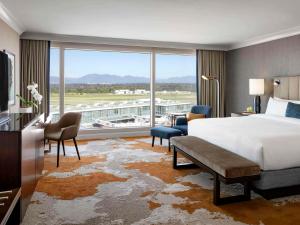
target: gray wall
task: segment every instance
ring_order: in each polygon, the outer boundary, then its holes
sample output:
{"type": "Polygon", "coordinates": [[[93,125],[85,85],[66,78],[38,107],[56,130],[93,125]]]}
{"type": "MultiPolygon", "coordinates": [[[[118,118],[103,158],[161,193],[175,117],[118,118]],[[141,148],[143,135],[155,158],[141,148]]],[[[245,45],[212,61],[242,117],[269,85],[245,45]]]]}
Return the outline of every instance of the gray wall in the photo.
{"type": "Polygon", "coordinates": [[[262,111],[264,113],[269,96],[273,93],[272,78],[275,76],[300,75],[300,35],[290,37],[265,43],[233,50],[227,52],[227,63],[226,108],[227,116],[232,112],[239,112],[245,110],[248,105],[253,105],[253,97],[249,95],[249,78],[265,78],[265,96],[262,97],[262,111]]]}

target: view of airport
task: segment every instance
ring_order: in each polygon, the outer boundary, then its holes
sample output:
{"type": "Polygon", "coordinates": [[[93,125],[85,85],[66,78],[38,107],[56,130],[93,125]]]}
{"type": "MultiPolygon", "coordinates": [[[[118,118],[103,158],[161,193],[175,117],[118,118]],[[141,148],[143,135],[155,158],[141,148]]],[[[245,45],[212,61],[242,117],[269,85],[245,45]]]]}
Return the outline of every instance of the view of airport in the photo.
{"type": "MultiPolygon", "coordinates": [[[[65,89],[70,91],[65,93],[65,111],[79,111],[83,113],[82,124],[83,128],[94,128],[139,127],[150,126],[150,91],[141,88],[147,84],[139,84],[136,89],[131,88],[133,85],[122,85],[122,89],[115,89],[121,87],[118,85],[73,85],[69,84],[65,89]]],[[[188,112],[196,102],[195,86],[191,84],[164,84],[157,87],[158,91],[155,92],[155,106],[156,124],[170,125],[170,113],[179,112],[188,112]],[[161,90],[163,88],[166,90],[161,90]]],[[[58,86],[52,84],[51,92],[50,105],[51,111],[55,121],[59,118],[58,90],[58,86]]]]}

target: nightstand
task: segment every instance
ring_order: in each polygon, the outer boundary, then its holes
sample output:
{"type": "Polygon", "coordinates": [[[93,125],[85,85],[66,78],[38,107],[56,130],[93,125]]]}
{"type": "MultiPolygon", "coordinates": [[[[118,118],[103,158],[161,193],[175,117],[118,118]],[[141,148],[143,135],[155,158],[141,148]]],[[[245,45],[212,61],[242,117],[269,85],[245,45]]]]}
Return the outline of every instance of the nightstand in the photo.
{"type": "Polygon", "coordinates": [[[252,113],[246,112],[238,112],[236,113],[231,113],[231,117],[236,117],[247,116],[255,114],[253,111],[252,113]]]}

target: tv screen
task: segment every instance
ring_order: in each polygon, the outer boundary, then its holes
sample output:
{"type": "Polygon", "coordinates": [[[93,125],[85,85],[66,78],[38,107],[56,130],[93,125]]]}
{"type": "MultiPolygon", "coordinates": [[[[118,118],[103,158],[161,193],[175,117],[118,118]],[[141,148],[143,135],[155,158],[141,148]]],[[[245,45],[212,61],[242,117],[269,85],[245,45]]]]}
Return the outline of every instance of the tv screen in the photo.
{"type": "Polygon", "coordinates": [[[0,112],[7,111],[8,107],[8,91],[9,93],[8,86],[8,57],[5,53],[0,51],[0,112]]]}

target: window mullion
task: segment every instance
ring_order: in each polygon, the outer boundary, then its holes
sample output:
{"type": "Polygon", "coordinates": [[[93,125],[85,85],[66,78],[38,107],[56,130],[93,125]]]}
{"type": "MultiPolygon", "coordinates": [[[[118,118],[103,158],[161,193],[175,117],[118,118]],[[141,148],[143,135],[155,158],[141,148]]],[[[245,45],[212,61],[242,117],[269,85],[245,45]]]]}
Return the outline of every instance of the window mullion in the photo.
{"type": "Polygon", "coordinates": [[[60,111],[60,115],[61,117],[64,113],[64,106],[65,88],[65,83],[64,72],[65,68],[64,61],[64,49],[63,47],[59,47],[60,51],[59,55],[60,61],[59,67],[60,75],[59,80],[60,78],[59,91],[59,102],[60,106],[59,107],[60,111]]]}
{"type": "Polygon", "coordinates": [[[151,113],[150,117],[151,119],[151,126],[154,127],[155,125],[155,86],[156,68],[156,53],[154,49],[153,49],[151,53],[151,77],[150,86],[150,90],[151,106],[150,105],[151,109],[150,111],[151,113]]]}

